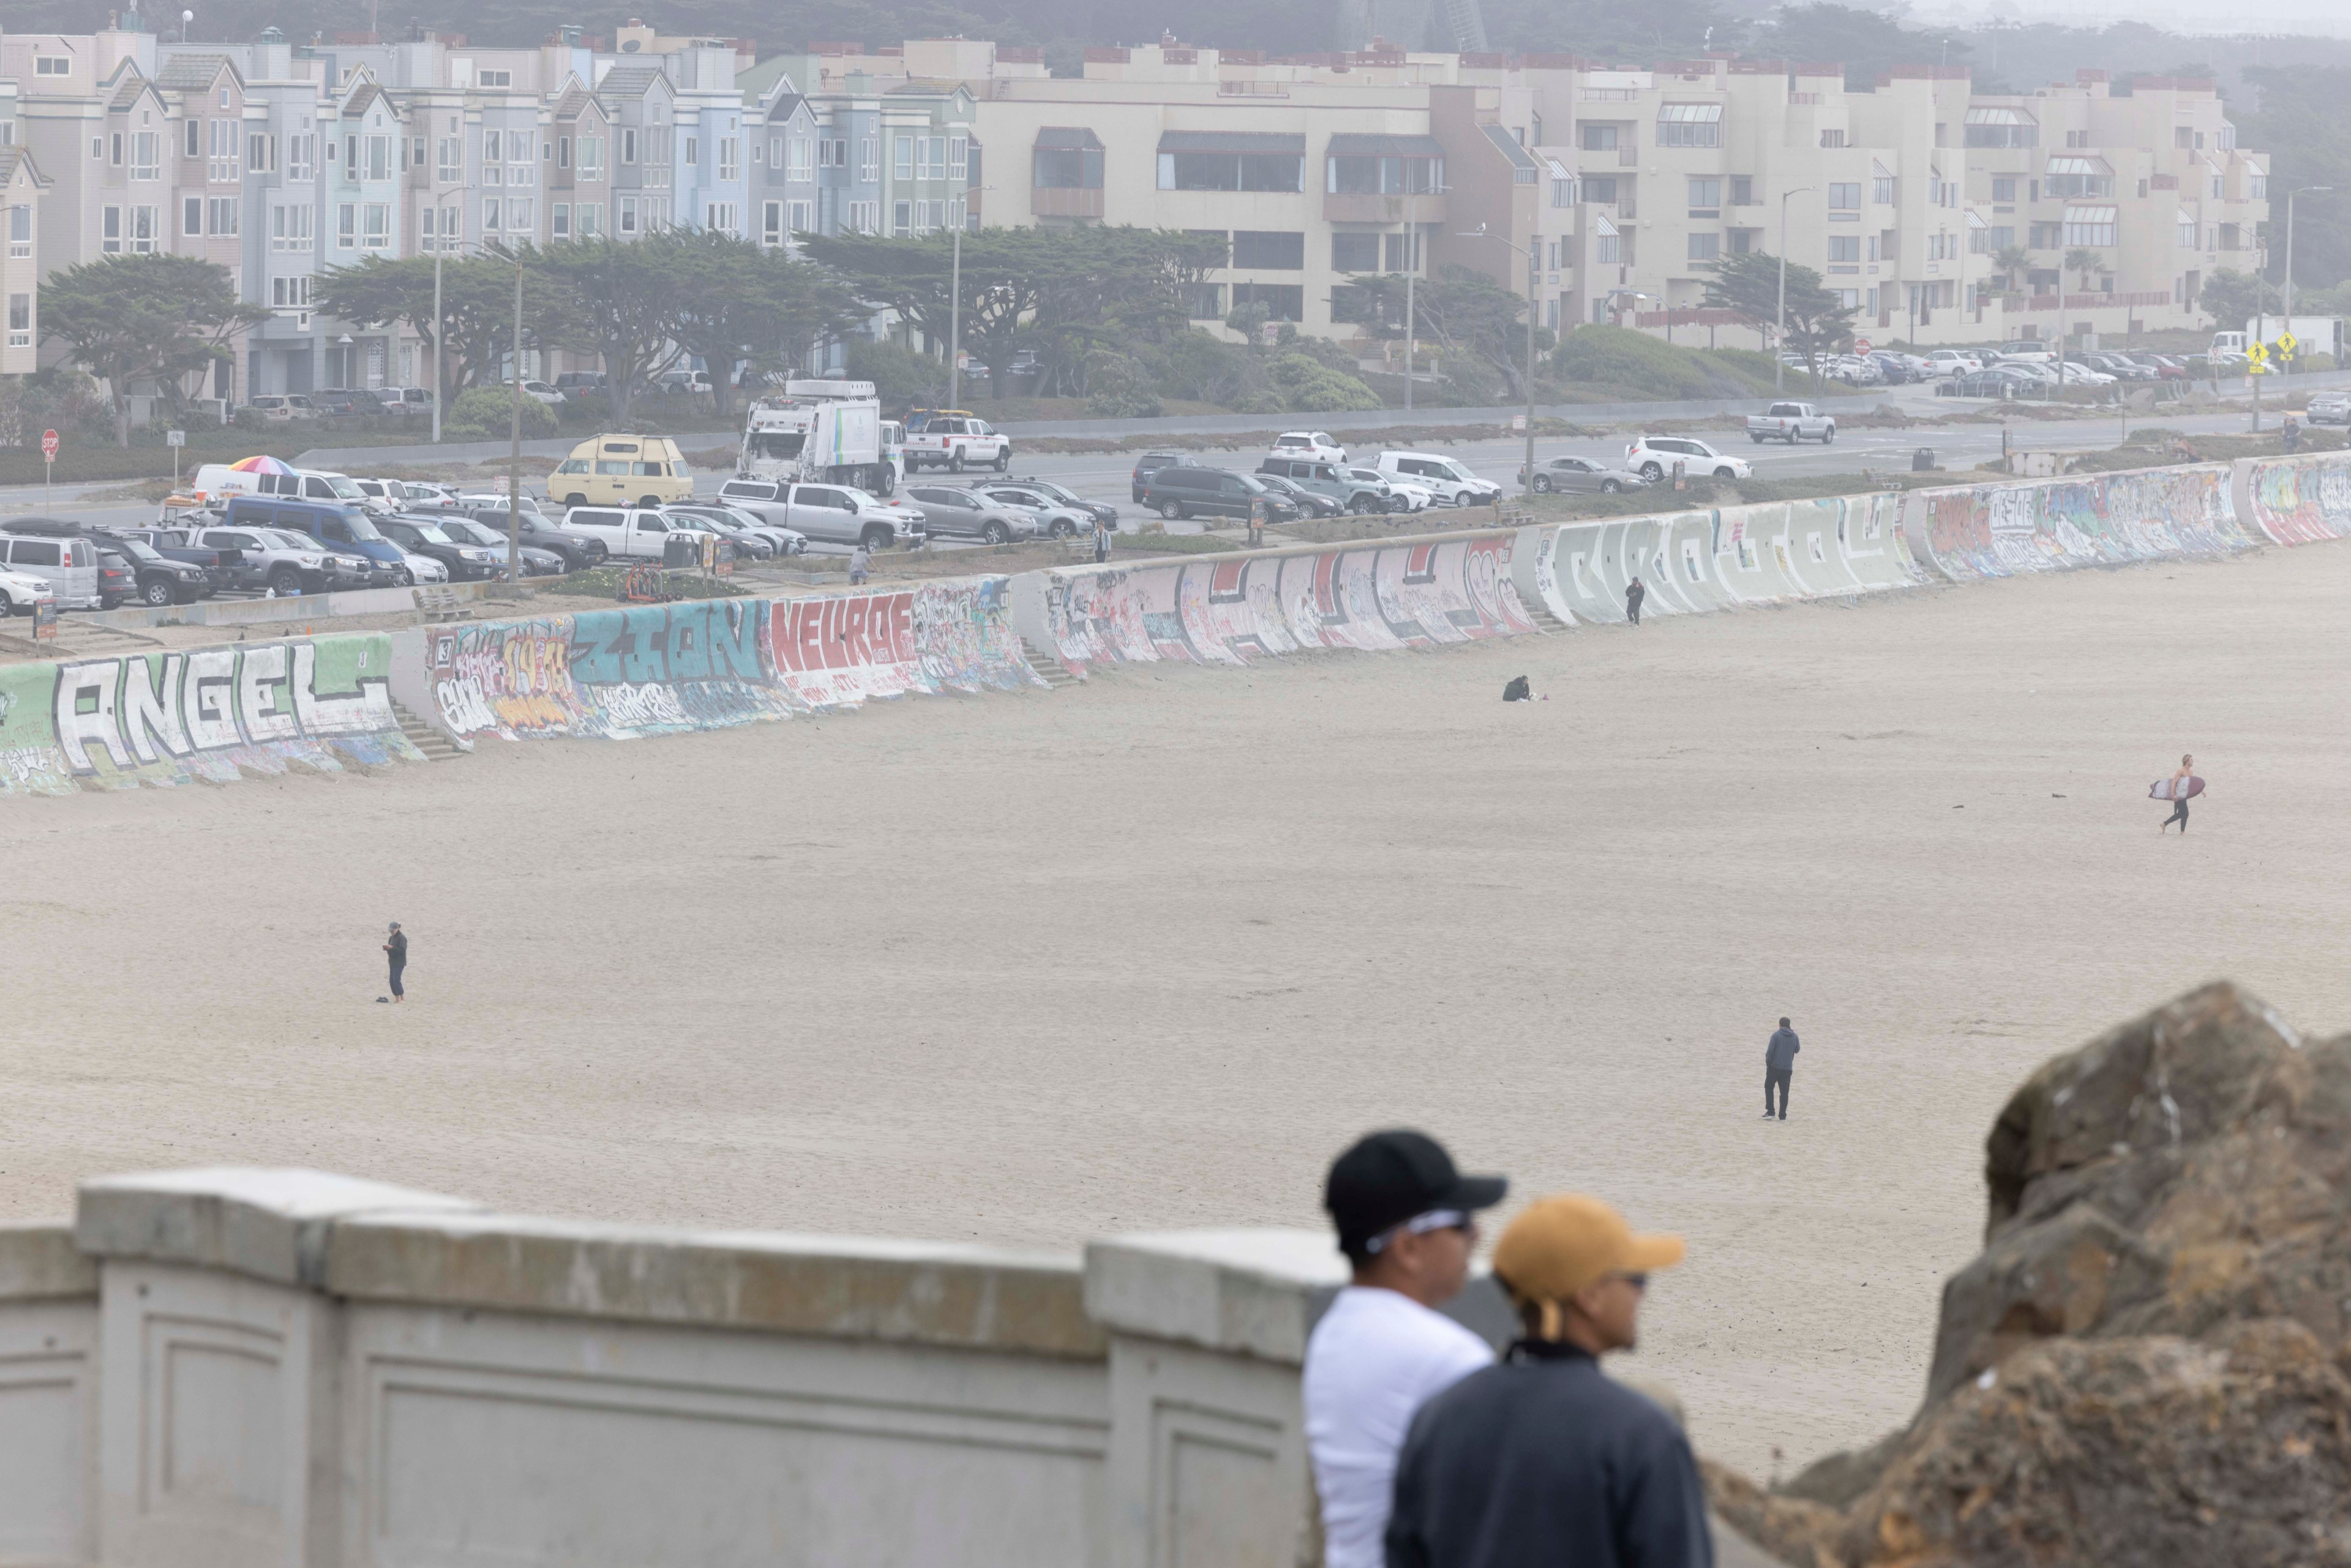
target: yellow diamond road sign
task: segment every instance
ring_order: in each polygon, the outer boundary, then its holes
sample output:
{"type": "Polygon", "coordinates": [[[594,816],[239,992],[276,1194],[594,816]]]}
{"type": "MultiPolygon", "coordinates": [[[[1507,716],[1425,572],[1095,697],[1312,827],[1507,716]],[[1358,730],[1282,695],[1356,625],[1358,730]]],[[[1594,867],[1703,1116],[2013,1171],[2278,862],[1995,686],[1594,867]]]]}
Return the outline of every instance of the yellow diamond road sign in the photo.
{"type": "Polygon", "coordinates": [[[2298,340],[2290,332],[2282,333],[2275,345],[2278,350],[2287,356],[2291,357],[2298,346],[2298,340]]]}
{"type": "Polygon", "coordinates": [[[2257,340],[2247,345],[2246,354],[2252,364],[2259,365],[2264,363],[2269,357],[2269,346],[2257,340]]]}

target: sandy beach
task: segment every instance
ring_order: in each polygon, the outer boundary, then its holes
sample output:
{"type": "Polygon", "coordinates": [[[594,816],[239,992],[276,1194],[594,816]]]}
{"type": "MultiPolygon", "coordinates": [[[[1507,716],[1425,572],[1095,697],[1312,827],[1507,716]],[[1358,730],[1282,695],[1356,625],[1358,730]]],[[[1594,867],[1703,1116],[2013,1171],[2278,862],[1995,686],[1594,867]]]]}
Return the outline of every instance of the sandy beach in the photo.
{"type": "Polygon", "coordinates": [[[2349,548],[2312,547],[2215,565],[2179,564],[1519,640],[1438,654],[1332,656],[1249,671],[1131,668],[1069,691],[881,704],[860,714],[636,743],[486,743],[470,758],[383,774],[0,802],[7,1008],[0,1061],[0,1216],[64,1215],[78,1176],[157,1166],[232,1163],[316,1166],[564,1216],[1068,1245],[1101,1232],[1192,1225],[1315,1224],[1322,1166],[1360,1130],[1422,1124],[1525,1194],[1585,1188],[1690,1241],[1689,1263],[1651,1289],[1641,1369],[1681,1392],[1700,1448],[1764,1477],[1905,1421],[1920,1394],[1941,1281],[1980,1241],[1982,1136],[2007,1093],[2043,1058],[2214,975],[2241,979],[2308,1031],[2351,1025],[2351,977],[2338,952],[2351,898],[2349,548]],[[1803,1037],[1788,1124],[1761,1119],[1763,1042],[1782,1012],[1803,1037]],[[2210,784],[2182,841],[2145,792],[2187,749],[2210,784]],[[380,1005],[383,923],[411,933],[408,1005],[380,1005]],[[1502,685],[1523,672],[1550,702],[1503,706],[1502,685]]]}

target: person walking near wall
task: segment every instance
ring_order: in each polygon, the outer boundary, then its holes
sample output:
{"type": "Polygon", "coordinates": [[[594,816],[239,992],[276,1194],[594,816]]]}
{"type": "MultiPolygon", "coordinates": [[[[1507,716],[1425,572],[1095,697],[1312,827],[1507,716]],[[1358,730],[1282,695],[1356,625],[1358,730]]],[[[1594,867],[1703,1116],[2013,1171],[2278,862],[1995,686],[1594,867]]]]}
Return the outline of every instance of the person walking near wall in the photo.
{"type": "Polygon", "coordinates": [[[1523,1334],[1501,1363],[1469,1375],[1427,1402],[1413,1423],[1399,1458],[1384,1543],[1386,1568],[1523,1568],[1535,1564],[1713,1568],[1702,1483],[1688,1444],[1671,1415],[1650,1397],[1602,1374],[1600,1357],[1635,1347],[1638,1314],[1652,1273],[1680,1262],[1686,1249],[1679,1237],[1635,1235],[1614,1207],[1587,1196],[1563,1195],[1538,1199],[1512,1221],[1493,1255],[1493,1274],[1517,1309],[1523,1334]]]}
{"type": "Polygon", "coordinates": [[[402,977],[407,956],[408,941],[399,922],[390,922],[388,937],[382,947],[388,957],[390,998],[394,1004],[405,1001],[402,977]]]}
{"type": "Polygon", "coordinates": [[[1626,612],[1630,623],[1636,626],[1640,623],[1641,608],[1646,596],[1646,587],[1636,575],[1632,577],[1625,592],[1626,612]]]}
{"type": "Polygon", "coordinates": [[[862,585],[868,581],[871,556],[865,545],[861,542],[853,548],[849,563],[850,582],[853,585],[862,585]]]}
{"type": "Polygon", "coordinates": [[[1779,1019],[1779,1026],[1767,1043],[1766,1059],[1767,1072],[1764,1092],[1764,1118],[1771,1119],[1773,1115],[1772,1103],[1775,1085],[1778,1092],[1778,1120],[1787,1120],[1787,1106],[1794,1059],[1801,1049],[1799,1038],[1791,1027],[1789,1017],[1779,1019]]]}
{"type": "Polygon", "coordinates": [[[1339,1291],[1310,1336],[1301,1376],[1306,1435],[1322,1510],[1328,1568],[1379,1568],[1396,1456],[1413,1416],[1426,1399],[1493,1360],[1486,1341],[1435,1310],[1464,1288],[1476,1239],[1475,1213],[1501,1200],[1508,1184],[1498,1176],[1462,1176],[1441,1145],[1417,1131],[1372,1133],[1338,1157],[1326,1178],[1325,1202],[1352,1269],[1353,1283],[1339,1291]]]}

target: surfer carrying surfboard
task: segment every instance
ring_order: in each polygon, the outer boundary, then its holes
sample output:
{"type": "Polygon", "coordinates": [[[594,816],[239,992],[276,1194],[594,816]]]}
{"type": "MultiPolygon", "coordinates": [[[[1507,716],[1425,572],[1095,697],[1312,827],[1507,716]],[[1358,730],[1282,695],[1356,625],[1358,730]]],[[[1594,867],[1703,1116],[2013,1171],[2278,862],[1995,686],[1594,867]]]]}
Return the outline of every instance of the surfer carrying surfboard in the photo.
{"type": "Polygon", "coordinates": [[[2184,835],[2189,817],[2188,805],[2193,776],[2193,756],[2184,754],[2181,764],[2169,781],[2168,792],[2172,800],[2173,812],[2158,828],[2159,834],[2174,821],[2179,823],[2184,835]]]}

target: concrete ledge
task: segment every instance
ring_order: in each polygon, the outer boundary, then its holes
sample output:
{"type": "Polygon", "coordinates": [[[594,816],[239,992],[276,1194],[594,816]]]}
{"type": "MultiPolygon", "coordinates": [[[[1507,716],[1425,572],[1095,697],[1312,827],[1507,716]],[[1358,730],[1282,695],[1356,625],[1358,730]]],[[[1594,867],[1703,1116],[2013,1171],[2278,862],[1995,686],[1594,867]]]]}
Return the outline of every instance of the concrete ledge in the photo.
{"type": "Polygon", "coordinates": [[[323,1285],[331,1293],[360,1300],[457,1306],[1095,1359],[1106,1354],[1105,1333],[1088,1319],[1078,1260],[1069,1255],[926,1242],[755,1232],[694,1232],[567,1222],[501,1214],[376,1214],[339,1222],[329,1239],[323,1285]]]}
{"type": "Polygon", "coordinates": [[[97,1264],[76,1249],[73,1227],[61,1221],[0,1224],[0,1301],[23,1301],[97,1296],[99,1289],[97,1264]]]}
{"type": "Polygon", "coordinates": [[[316,1286],[323,1281],[328,1236],[336,1221],[371,1211],[468,1211],[478,1206],[438,1195],[307,1169],[215,1168],[133,1174],[83,1182],[79,1189],[72,1244],[90,1259],[129,1258],[219,1269],[280,1283],[316,1286]]]}
{"type": "Polygon", "coordinates": [[[1347,1282],[1350,1274],[1329,1232],[1270,1228],[1164,1232],[1121,1237],[1088,1244],[1085,1255],[1085,1307],[1093,1319],[1111,1329],[1291,1364],[1301,1364],[1308,1335],[1332,1294],[1347,1282]]]}
{"type": "MultiPolygon", "coordinates": [[[[172,625],[244,625],[294,622],[313,622],[334,617],[413,612],[414,603],[410,588],[386,588],[273,599],[214,599],[165,607],[130,607],[75,615],[68,624],[92,624],[127,629],[172,625]]],[[[445,585],[460,602],[478,601],[512,591],[504,583],[471,582],[445,585]]]]}

